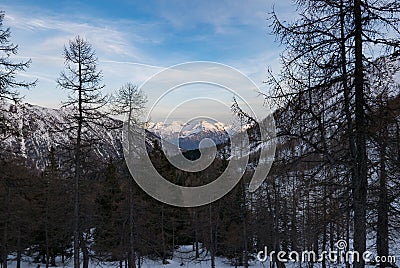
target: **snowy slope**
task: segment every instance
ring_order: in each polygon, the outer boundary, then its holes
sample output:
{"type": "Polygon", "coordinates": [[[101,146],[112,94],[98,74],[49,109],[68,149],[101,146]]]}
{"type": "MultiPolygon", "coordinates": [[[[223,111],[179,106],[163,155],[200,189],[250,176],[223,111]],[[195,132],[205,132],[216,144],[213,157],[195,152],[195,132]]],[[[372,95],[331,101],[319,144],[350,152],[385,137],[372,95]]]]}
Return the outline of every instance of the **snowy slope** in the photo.
{"type": "MultiPolygon", "coordinates": [[[[6,155],[23,157],[34,163],[39,169],[44,167],[51,147],[60,148],[70,143],[70,137],[64,129],[66,128],[70,111],[63,109],[51,109],[29,104],[20,104],[16,105],[7,103],[2,103],[1,109],[8,111],[5,116],[14,130],[14,134],[1,141],[2,153],[6,150],[6,155]]],[[[94,126],[88,135],[96,141],[94,145],[94,153],[99,156],[105,159],[109,157],[117,158],[122,157],[121,134],[121,130],[117,129],[107,129],[103,126],[94,126]]],[[[104,123],[121,124],[118,121],[110,118],[103,118],[104,123]]]]}

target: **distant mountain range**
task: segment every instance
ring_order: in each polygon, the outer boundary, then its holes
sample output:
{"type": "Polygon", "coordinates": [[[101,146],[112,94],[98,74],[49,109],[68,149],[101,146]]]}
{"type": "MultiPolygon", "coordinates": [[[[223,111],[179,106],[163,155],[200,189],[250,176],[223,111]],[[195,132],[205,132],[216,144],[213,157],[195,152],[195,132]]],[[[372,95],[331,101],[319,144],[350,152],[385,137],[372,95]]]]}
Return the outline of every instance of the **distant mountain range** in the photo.
{"type": "MultiPolygon", "coordinates": [[[[46,166],[51,147],[57,148],[70,142],[70,137],[66,132],[61,130],[65,129],[71,111],[64,109],[52,109],[26,103],[20,104],[0,103],[0,108],[3,112],[8,123],[14,129],[14,133],[6,138],[0,139],[1,153],[7,157],[17,156],[25,158],[33,165],[41,169],[46,166]]],[[[162,140],[179,146],[179,150],[183,152],[197,151],[200,145],[200,141],[206,138],[211,139],[217,145],[218,151],[217,157],[221,157],[229,151],[229,137],[228,133],[232,127],[219,122],[209,122],[205,120],[200,120],[187,124],[177,121],[167,124],[161,122],[149,124],[146,132],[147,136],[146,142],[148,150],[152,150],[153,144],[156,140],[160,143],[162,140]]],[[[92,153],[103,160],[108,158],[119,159],[123,159],[122,136],[122,128],[116,128],[110,129],[103,126],[112,124],[122,126],[122,121],[105,116],[102,120],[103,124],[96,125],[88,131],[89,139],[91,138],[96,141],[93,145],[92,153]]],[[[251,147],[255,149],[257,145],[254,141],[251,147]]]]}
{"type": "Polygon", "coordinates": [[[216,145],[225,143],[229,142],[229,137],[228,132],[231,127],[220,122],[209,122],[205,120],[198,120],[186,124],[180,121],[173,121],[172,123],[168,124],[162,122],[154,123],[149,123],[147,129],[168,142],[177,145],[183,151],[187,151],[194,150],[199,148],[201,140],[208,138],[212,140],[216,145]]]}

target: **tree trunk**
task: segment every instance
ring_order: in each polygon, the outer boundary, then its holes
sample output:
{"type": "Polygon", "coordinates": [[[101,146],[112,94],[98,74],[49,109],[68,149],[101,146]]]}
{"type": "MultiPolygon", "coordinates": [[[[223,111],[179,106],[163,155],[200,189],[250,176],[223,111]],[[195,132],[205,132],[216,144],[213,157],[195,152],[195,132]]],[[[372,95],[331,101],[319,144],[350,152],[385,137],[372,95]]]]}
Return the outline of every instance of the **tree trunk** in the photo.
{"type": "MultiPolygon", "coordinates": [[[[135,259],[134,230],[134,184],[133,180],[134,179],[129,176],[130,179],[129,184],[129,242],[128,263],[128,267],[131,268],[136,268],[135,259]]],[[[130,118],[129,121],[130,123],[130,118]]]]}
{"type": "MultiPolygon", "coordinates": [[[[364,84],[362,38],[362,21],[361,0],[354,0],[355,50],[355,75],[354,79],[355,91],[355,120],[357,153],[356,158],[357,170],[356,175],[353,179],[353,198],[354,220],[354,249],[362,254],[366,249],[366,208],[367,186],[367,173],[366,138],[365,100],[364,97],[364,84]]],[[[359,261],[355,261],[354,266],[356,268],[362,268],[366,265],[362,257],[359,261]]]]}
{"type": "Polygon", "coordinates": [[[168,263],[166,261],[166,245],[164,227],[164,206],[162,203],[161,208],[161,227],[162,245],[162,263],[164,264],[168,263]]]}
{"type": "MultiPolygon", "coordinates": [[[[346,241],[347,245],[350,245],[350,230],[351,218],[351,214],[350,216],[351,211],[349,210],[347,211],[346,220],[346,241]]],[[[346,266],[344,267],[349,268],[350,268],[350,263],[347,259],[346,262],[346,266]]]]}
{"type": "Polygon", "coordinates": [[[78,123],[77,136],[75,152],[75,159],[74,166],[75,164],[74,191],[74,219],[73,223],[74,227],[73,229],[74,243],[73,247],[74,253],[74,268],[80,268],[80,256],[79,252],[80,247],[79,243],[80,237],[80,223],[79,219],[80,215],[80,184],[81,170],[80,166],[81,146],[81,140],[83,120],[82,93],[82,69],[80,55],[81,51],[78,45],[79,60],[78,64],[79,72],[78,76],[79,80],[78,99],[78,113],[79,111],[78,123]]]}
{"type": "MultiPolygon", "coordinates": [[[[45,222],[45,237],[46,255],[46,268],[50,267],[49,266],[49,256],[50,258],[49,249],[49,245],[48,228],[48,204],[46,200],[45,222]]],[[[48,195],[48,192],[45,194],[48,195]]]]}
{"type": "Polygon", "coordinates": [[[88,268],[89,266],[89,256],[88,247],[87,249],[86,241],[83,240],[81,243],[82,243],[82,248],[83,262],[82,267],[84,268],[88,268]]]}
{"type": "MultiPolygon", "coordinates": [[[[322,249],[323,251],[326,250],[327,238],[326,222],[324,222],[323,225],[323,234],[322,245],[322,249]]],[[[325,256],[322,260],[322,268],[326,268],[326,259],[325,256]]]]}
{"type": "Polygon", "coordinates": [[[198,259],[200,258],[199,253],[199,246],[198,233],[196,229],[195,236],[195,258],[198,259]]]}
{"type": "Polygon", "coordinates": [[[20,230],[18,230],[17,245],[17,261],[16,268],[21,268],[21,250],[22,252],[21,245],[21,234],[20,230]]]}
{"type": "Polygon", "coordinates": [[[243,180],[242,183],[241,187],[242,193],[242,212],[241,214],[243,226],[243,247],[244,251],[243,262],[243,266],[246,268],[248,268],[248,246],[247,241],[248,243],[247,226],[247,215],[246,198],[246,194],[244,182],[243,180]]]}
{"type": "Polygon", "coordinates": [[[3,233],[2,252],[2,259],[3,263],[2,264],[3,268],[7,268],[7,264],[8,250],[7,246],[8,242],[8,226],[9,216],[10,196],[10,189],[11,188],[7,187],[6,192],[5,205],[6,211],[4,227],[3,233]]]}
{"type": "MultiPolygon", "coordinates": [[[[377,234],[377,238],[376,242],[377,246],[377,256],[389,256],[389,249],[388,240],[389,232],[388,228],[389,224],[388,219],[389,207],[389,203],[387,189],[387,183],[386,160],[386,152],[387,146],[386,141],[388,137],[387,132],[386,125],[384,121],[382,128],[382,133],[381,138],[379,152],[380,150],[380,163],[379,186],[378,213],[377,234]]],[[[385,264],[382,262],[380,267],[385,267],[385,264]]]]}
{"type": "Polygon", "coordinates": [[[140,268],[141,268],[141,258],[140,251],[138,252],[137,261],[137,267],[140,268]]]}
{"type": "Polygon", "coordinates": [[[209,223],[210,231],[209,229],[210,235],[210,252],[211,264],[211,268],[215,268],[215,251],[213,235],[213,231],[212,216],[212,204],[210,204],[209,207],[209,223]]]}

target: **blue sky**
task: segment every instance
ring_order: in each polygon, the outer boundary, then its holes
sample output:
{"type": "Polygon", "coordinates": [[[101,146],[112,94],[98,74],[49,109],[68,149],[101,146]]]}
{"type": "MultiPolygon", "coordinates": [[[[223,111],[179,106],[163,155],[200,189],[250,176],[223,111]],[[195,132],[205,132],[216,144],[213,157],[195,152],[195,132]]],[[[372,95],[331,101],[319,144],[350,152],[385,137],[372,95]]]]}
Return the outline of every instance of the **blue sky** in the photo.
{"type": "Polygon", "coordinates": [[[11,28],[13,42],[19,44],[18,59],[32,58],[32,67],[24,75],[27,79],[39,78],[38,86],[27,92],[23,92],[28,102],[49,107],[58,107],[67,94],[57,87],[55,82],[63,68],[62,48],[69,40],[78,34],[86,38],[95,48],[99,61],[99,67],[103,72],[106,93],[111,93],[128,81],[139,85],[152,75],[166,67],[188,61],[214,61],[232,66],[250,77],[260,88],[266,76],[266,69],[271,66],[275,72],[279,69],[279,53],[281,49],[270,32],[268,18],[273,6],[282,14],[282,18],[290,18],[291,0],[217,1],[132,1],[40,1],[3,0],[0,8],[6,12],[4,25],[11,28]]]}

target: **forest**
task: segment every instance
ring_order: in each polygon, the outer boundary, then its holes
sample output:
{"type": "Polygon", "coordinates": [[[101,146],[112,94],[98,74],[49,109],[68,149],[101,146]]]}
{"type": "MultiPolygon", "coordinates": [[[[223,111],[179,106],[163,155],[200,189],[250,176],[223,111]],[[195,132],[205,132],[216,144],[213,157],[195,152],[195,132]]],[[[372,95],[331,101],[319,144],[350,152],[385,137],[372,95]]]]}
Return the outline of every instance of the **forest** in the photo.
{"type": "MultiPolygon", "coordinates": [[[[0,255],[1,267],[20,267],[26,256],[45,268],[68,263],[75,268],[112,262],[119,267],[142,267],[144,260],[155,260],[167,266],[181,245],[190,245],[194,253],[189,261],[207,261],[211,268],[219,267],[216,258],[224,258],[230,266],[250,267],[257,264],[256,254],[265,247],[276,252],[336,250],[339,239],[346,241],[347,248],[360,252],[371,251],[374,256],[399,256],[400,211],[400,3],[395,0],[307,0],[296,1],[297,13],[292,22],[282,21],[276,12],[266,10],[271,31],[284,49],[280,56],[281,68],[278,74],[268,70],[264,82],[270,90],[259,95],[274,111],[277,146],[273,166],[260,188],[252,193],[247,191],[254,169],[248,168],[236,187],[221,199],[202,207],[183,208],[166,205],[152,198],[134,182],[121,153],[105,156],[96,152],[102,138],[95,129],[120,130],[123,123],[114,117],[123,114],[133,124],[139,124],[137,119],[146,103],[146,97],[133,82],[126,82],[112,97],[103,93],[102,75],[94,47],[85,38],[77,36],[61,48],[66,66],[55,79],[59,90],[65,90],[70,94],[62,106],[69,111],[65,121],[57,127],[57,131],[68,138],[50,145],[43,165],[39,165],[27,155],[18,154],[11,141],[24,135],[12,115],[12,108],[23,102],[23,90],[35,87],[36,81],[21,81],[20,72],[29,72],[30,61],[17,61],[12,56],[17,54],[19,47],[11,42],[11,30],[3,22],[5,11],[0,14],[0,255]]],[[[204,185],[216,179],[226,168],[230,158],[223,153],[204,171],[192,173],[179,170],[168,162],[157,139],[148,144],[148,153],[154,166],[163,177],[178,185],[191,186],[204,185]]],[[[319,262],[293,263],[295,267],[349,267],[362,268],[366,266],[398,267],[399,262],[356,261],[332,262],[326,257],[319,262]]],[[[252,143],[259,140],[259,127],[251,117],[237,109],[232,111],[252,126],[247,130],[252,143]]],[[[275,257],[268,261],[271,268],[285,268],[288,264],[275,257]]],[[[250,158],[248,166],[257,166],[259,154],[255,152],[250,158]]],[[[198,159],[199,150],[185,152],[188,159],[198,159]]]]}

